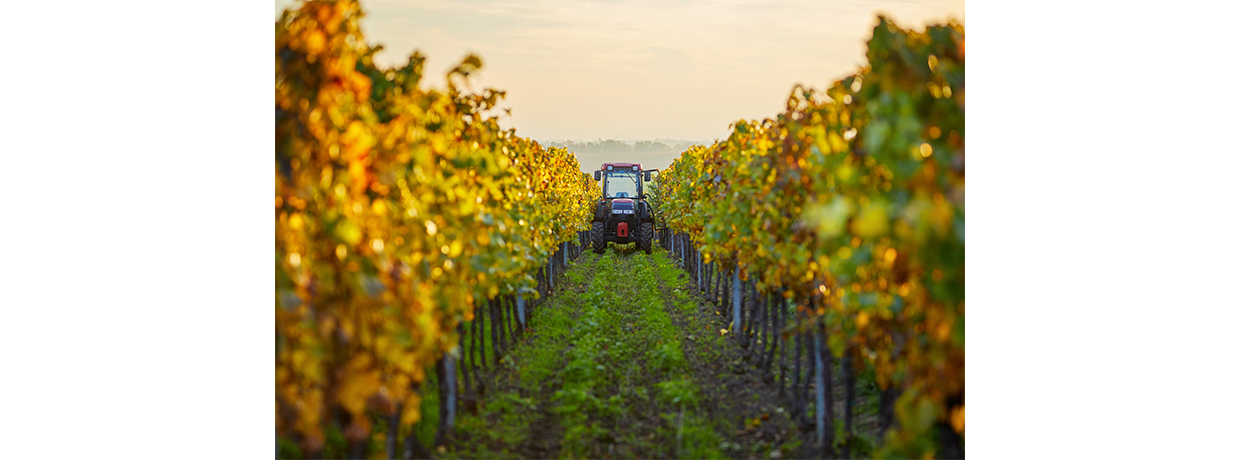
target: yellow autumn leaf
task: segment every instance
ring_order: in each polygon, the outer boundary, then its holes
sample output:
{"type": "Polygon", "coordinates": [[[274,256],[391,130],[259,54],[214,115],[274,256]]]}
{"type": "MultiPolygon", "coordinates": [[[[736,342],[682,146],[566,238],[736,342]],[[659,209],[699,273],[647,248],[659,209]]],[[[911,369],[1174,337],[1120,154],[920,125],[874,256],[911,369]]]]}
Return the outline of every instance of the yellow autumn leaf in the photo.
{"type": "Polygon", "coordinates": [[[420,408],[421,397],[416,393],[411,393],[406,398],[404,402],[401,418],[401,425],[411,426],[416,424],[421,419],[420,408]]]}
{"type": "Polygon", "coordinates": [[[962,404],[951,412],[951,424],[954,430],[964,436],[965,432],[965,405],[962,404]]]}
{"type": "Polygon", "coordinates": [[[356,245],[361,241],[362,237],[361,229],[353,222],[350,220],[346,219],[336,226],[335,232],[336,236],[348,243],[350,245],[356,245]]]}
{"type": "Polygon", "coordinates": [[[364,412],[366,400],[378,390],[380,386],[379,375],[377,371],[364,371],[347,374],[338,392],[337,401],[346,410],[355,415],[360,415],[364,412]]]}
{"type": "Polygon", "coordinates": [[[852,221],[851,226],[852,233],[863,238],[872,238],[886,234],[889,228],[889,222],[886,202],[878,199],[872,199],[868,204],[864,206],[858,214],[857,218],[852,221]]]}

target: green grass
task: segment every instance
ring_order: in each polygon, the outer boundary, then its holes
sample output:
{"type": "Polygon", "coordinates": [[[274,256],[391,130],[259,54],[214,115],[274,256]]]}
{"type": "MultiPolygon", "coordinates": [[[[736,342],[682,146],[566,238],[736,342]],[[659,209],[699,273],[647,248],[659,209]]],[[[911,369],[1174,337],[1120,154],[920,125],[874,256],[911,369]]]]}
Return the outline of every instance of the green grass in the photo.
{"type": "MultiPolygon", "coordinates": [[[[558,425],[560,451],[554,457],[635,457],[719,458],[727,444],[718,434],[721,427],[701,415],[702,393],[692,374],[681,343],[687,334],[674,325],[668,309],[691,315],[698,306],[686,289],[676,288],[670,298],[665,298],[659,286],[681,286],[680,271],[662,250],[650,256],[632,248],[613,246],[603,255],[587,253],[577,260],[556,284],[564,288],[533,313],[537,339],[524,341],[506,356],[499,377],[507,390],[487,393],[478,415],[462,414],[456,429],[471,441],[448,456],[476,458],[515,457],[513,449],[550,432],[530,433],[532,421],[546,416],[558,425]],[[585,292],[577,291],[585,283],[585,292]]],[[[718,336],[706,334],[699,339],[724,345],[718,336]]],[[[489,340],[489,332],[483,333],[484,344],[489,340]]]]}

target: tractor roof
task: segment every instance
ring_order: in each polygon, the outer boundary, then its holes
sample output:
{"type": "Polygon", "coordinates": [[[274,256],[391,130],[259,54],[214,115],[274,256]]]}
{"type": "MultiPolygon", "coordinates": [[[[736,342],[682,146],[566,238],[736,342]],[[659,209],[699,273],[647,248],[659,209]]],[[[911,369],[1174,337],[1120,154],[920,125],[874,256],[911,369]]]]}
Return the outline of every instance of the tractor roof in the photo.
{"type": "Polygon", "coordinates": [[[603,163],[600,169],[606,171],[608,166],[612,166],[615,169],[631,169],[635,164],[639,170],[643,170],[640,163],[634,163],[616,162],[614,163],[603,163]]]}

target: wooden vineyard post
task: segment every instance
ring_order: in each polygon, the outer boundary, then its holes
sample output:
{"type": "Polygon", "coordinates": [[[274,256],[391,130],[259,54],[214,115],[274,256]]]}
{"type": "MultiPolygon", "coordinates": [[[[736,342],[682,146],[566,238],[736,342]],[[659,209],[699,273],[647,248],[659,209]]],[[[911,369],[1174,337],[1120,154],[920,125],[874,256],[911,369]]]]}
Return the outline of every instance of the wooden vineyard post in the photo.
{"type": "Polygon", "coordinates": [[[824,453],[829,449],[828,429],[826,422],[827,407],[826,394],[827,389],[824,383],[824,373],[826,366],[823,361],[823,351],[822,336],[814,333],[815,376],[816,396],[815,403],[815,422],[817,434],[817,438],[824,453]]]}
{"type": "Polygon", "coordinates": [[[523,329],[526,327],[525,308],[525,302],[523,294],[518,294],[516,297],[517,314],[518,318],[520,324],[523,329]]]}
{"type": "Polygon", "coordinates": [[[737,268],[733,270],[732,285],[732,296],[733,320],[732,328],[734,333],[738,336],[740,335],[741,307],[740,303],[741,299],[740,290],[741,289],[739,275],[739,269],[737,268]]]}

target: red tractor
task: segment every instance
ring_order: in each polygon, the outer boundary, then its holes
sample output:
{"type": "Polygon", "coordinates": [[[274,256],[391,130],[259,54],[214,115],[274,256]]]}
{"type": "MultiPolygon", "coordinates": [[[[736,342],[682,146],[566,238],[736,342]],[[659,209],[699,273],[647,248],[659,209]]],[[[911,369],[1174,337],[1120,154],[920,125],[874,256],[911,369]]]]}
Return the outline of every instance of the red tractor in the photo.
{"type": "Polygon", "coordinates": [[[595,181],[602,180],[603,195],[598,203],[592,223],[590,237],[594,252],[602,254],[605,250],[608,242],[622,244],[634,242],[649,255],[652,251],[654,232],[654,217],[643,191],[643,183],[651,180],[651,173],[656,170],[642,170],[640,163],[604,163],[600,170],[594,171],[595,181]]]}

